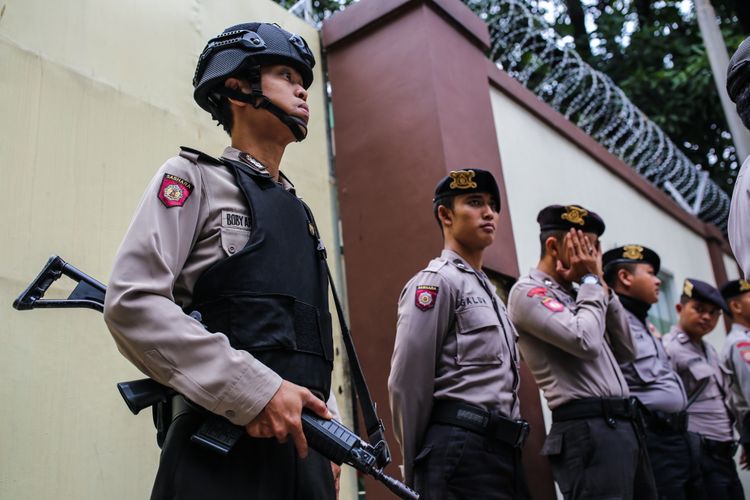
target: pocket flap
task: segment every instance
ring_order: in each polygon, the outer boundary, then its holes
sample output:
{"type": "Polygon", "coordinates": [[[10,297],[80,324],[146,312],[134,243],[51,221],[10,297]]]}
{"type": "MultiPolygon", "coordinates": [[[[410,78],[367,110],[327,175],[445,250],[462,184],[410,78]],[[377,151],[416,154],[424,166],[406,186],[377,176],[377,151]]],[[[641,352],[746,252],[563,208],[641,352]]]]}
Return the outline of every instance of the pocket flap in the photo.
{"type": "Polygon", "coordinates": [[[545,441],[542,449],[541,454],[545,456],[551,456],[558,455],[562,453],[563,443],[563,433],[555,433],[548,436],[545,441]]]}
{"type": "Polygon", "coordinates": [[[698,358],[699,359],[692,360],[688,362],[688,368],[691,374],[695,380],[701,380],[711,376],[713,371],[710,365],[704,362],[702,359],[698,358]]]}
{"type": "Polygon", "coordinates": [[[424,460],[428,457],[432,450],[432,446],[425,446],[417,455],[414,459],[414,464],[418,464],[420,462],[424,460]]]}
{"type": "Polygon", "coordinates": [[[499,318],[492,307],[484,306],[476,306],[462,310],[456,314],[458,332],[463,334],[495,326],[496,327],[500,326],[499,318]]]}

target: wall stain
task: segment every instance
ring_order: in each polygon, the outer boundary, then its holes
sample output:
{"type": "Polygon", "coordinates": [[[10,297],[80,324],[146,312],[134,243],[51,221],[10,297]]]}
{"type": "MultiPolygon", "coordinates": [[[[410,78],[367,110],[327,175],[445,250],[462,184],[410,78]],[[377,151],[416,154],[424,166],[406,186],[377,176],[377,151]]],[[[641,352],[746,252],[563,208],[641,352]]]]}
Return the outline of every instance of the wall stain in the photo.
{"type": "Polygon", "coordinates": [[[6,8],[6,4],[3,4],[2,8],[0,8],[0,20],[1,20],[5,13],[6,8]]]}

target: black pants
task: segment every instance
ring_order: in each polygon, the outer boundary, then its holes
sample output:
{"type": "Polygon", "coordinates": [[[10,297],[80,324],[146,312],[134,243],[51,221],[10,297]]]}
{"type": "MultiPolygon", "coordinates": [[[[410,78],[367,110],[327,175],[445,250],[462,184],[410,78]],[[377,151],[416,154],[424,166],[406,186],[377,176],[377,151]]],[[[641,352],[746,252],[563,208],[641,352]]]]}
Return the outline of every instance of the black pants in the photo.
{"type": "Polygon", "coordinates": [[[709,499],[737,500],[742,500],[745,498],[741,483],[739,479],[736,466],[733,455],[731,451],[720,452],[715,450],[703,439],[701,443],[700,464],[704,483],[709,499]]]}
{"type": "Polygon", "coordinates": [[[700,469],[699,442],[686,432],[674,432],[664,431],[656,432],[647,428],[646,435],[646,440],[649,457],[657,489],[659,500],[704,500],[708,499],[703,483],[700,469]]]}
{"type": "Polygon", "coordinates": [[[527,499],[528,495],[523,476],[520,451],[508,445],[465,429],[449,425],[433,424],[428,429],[422,450],[415,459],[414,468],[414,487],[420,494],[420,500],[457,499],[527,499]]]}
{"type": "Polygon", "coordinates": [[[190,442],[190,438],[204,418],[196,413],[187,413],[179,416],[173,421],[163,447],[159,468],[150,500],[204,500],[208,499],[225,500],[333,500],[335,496],[333,477],[329,461],[310,448],[307,459],[298,459],[292,439],[281,445],[274,439],[257,439],[248,437],[240,440],[228,456],[222,456],[190,442]]]}
{"type": "Polygon", "coordinates": [[[553,475],[565,499],[620,499],[653,500],[657,498],[655,485],[643,437],[630,420],[616,420],[614,427],[608,425],[602,417],[598,417],[553,423],[541,453],[547,455],[553,470],[553,475]]]}

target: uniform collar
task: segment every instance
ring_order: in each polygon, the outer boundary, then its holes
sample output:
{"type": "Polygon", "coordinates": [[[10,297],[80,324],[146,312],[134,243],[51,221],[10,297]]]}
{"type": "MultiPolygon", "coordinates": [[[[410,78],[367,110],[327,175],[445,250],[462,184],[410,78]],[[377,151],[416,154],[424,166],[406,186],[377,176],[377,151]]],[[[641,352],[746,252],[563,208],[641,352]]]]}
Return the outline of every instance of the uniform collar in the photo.
{"type": "Polygon", "coordinates": [[[741,325],[736,322],[733,322],[732,326],[729,333],[730,335],[735,333],[739,334],[743,336],[750,336],[750,329],[747,328],[741,325]]]}
{"type": "MultiPolygon", "coordinates": [[[[235,148],[228,146],[225,149],[221,157],[242,163],[258,173],[267,173],[264,168],[260,168],[251,161],[248,161],[242,157],[246,154],[235,148]]],[[[283,173],[284,172],[279,171],[279,179],[278,183],[286,190],[295,193],[295,187],[283,173]]],[[[258,162],[259,165],[263,165],[258,162]]]]}
{"type": "Polygon", "coordinates": [[[477,271],[457,253],[451,250],[447,249],[443,249],[441,253],[441,258],[455,265],[458,269],[462,271],[476,274],[481,277],[485,278],[487,276],[481,270],[477,271]]]}
{"type": "Polygon", "coordinates": [[[530,271],[529,276],[533,279],[544,284],[547,288],[553,288],[557,289],[566,294],[575,296],[575,291],[571,288],[567,288],[562,285],[556,281],[551,276],[537,268],[532,268],[530,271]]]}

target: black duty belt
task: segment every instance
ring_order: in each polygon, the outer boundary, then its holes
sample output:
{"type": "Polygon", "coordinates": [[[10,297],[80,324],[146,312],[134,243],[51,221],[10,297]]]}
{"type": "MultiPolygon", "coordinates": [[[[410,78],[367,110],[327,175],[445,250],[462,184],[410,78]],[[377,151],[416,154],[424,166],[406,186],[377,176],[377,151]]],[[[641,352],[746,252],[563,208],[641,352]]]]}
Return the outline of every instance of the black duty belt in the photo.
{"type": "Polygon", "coordinates": [[[687,412],[683,411],[675,413],[668,413],[656,410],[646,410],[644,413],[644,418],[647,428],[651,431],[658,433],[676,433],[681,434],[687,431],[688,417],[687,412]]]}
{"type": "Polygon", "coordinates": [[[709,453],[720,456],[732,458],[737,450],[737,441],[718,441],[702,437],[701,438],[701,445],[703,450],[709,453]]]}
{"type": "Polygon", "coordinates": [[[434,424],[443,424],[452,425],[483,435],[496,439],[518,449],[522,447],[529,433],[529,424],[524,420],[513,420],[498,414],[489,412],[481,408],[461,402],[449,400],[436,400],[432,412],[430,422],[434,424]]]}
{"type": "Polygon", "coordinates": [[[640,416],[635,398],[622,399],[616,398],[587,398],[568,402],[552,410],[552,414],[553,422],[559,422],[590,418],[604,418],[609,425],[614,425],[616,419],[637,420],[640,416]]]}

